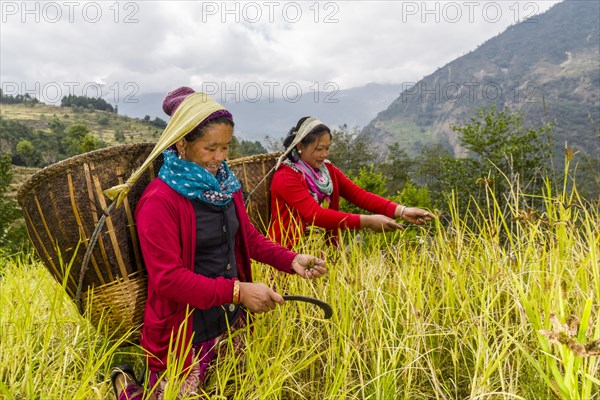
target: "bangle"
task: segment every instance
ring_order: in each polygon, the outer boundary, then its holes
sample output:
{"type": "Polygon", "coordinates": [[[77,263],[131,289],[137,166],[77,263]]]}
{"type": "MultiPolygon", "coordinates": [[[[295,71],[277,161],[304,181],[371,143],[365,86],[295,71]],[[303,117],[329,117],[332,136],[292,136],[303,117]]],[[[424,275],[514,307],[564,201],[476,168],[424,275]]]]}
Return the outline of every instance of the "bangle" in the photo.
{"type": "Polygon", "coordinates": [[[240,296],[240,287],[239,280],[235,279],[237,280],[234,280],[233,294],[232,299],[232,303],[236,305],[239,304],[240,296]]]}
{"type": "Polygon", "coordinates": [[[400,218],[404,219],[403,218],[403,215],[406,208],[406,206],[404,205],[400,206],[402,207],[399,217],[400,218]]]}

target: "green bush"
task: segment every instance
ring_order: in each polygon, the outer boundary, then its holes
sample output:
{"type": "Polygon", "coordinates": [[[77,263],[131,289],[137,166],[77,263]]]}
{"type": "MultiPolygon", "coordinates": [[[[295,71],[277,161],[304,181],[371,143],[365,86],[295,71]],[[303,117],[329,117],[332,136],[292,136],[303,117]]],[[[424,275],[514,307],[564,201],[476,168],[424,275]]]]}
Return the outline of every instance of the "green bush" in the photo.
{"type": "Polygon", "coordinates": [[[7,192],[14,174],[11,162],[11,157],[7,154],[0,154],[0,255],[4,255],[20,251],[24,246],[28,246],[27,237],[21,217],[21,212],[18,206],[14,200],[7,197],[7,192]]]}
{"type": "MultiPolygon", "coordinates": [[[[367,191],[384,197],[387,196],[387,181],[382,173],[375,172],[374,166],[361,167],[359,170],[358,176],[353,176],[351,173],[347,176],[356,184],[367,191]]],[[[340,210],[345,212],[357,214],[365,214],[364,210],[349,202],[344,199],[340,199],[340,210]]]]}
{"type": "Polygon", "coordinates": [[[404,189],[402,189],[394,199],[397,203],[411,207],[417,207],[425,209],[431,209],[432,205],[429,190],[425,187],[418,187],[414,185],[410,182],[406,182],[404,189]]]}

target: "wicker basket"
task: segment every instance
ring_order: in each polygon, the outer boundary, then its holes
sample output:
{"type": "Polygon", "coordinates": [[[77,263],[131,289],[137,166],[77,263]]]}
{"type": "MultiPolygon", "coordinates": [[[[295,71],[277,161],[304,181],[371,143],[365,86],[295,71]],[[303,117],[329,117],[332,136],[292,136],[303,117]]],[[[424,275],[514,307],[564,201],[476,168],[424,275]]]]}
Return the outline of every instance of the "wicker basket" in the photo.
{"type": "Polygon", "coordinates": [[[276,164],[277,160],[282,153],[271,153],[267,154],[261,154],[238,158],[228,161],[229,167],[236,175],[242,184],[248,213],[252,222],[262,234],[266,233],[270,217],[270,186],[273,174],[273,168],[276,164]]]}
{"type": "MultiPolygon", "coordinates": [[[[90,243],[90,237],[110,204],[103,194],[104,190],[125,181],[144,161],[154,147],[153,142],[115,146],[98,150],[77,156],[46,167],[35,174],[20,187],[17,197],[23,212],[29,236],[39,256],[57,281],[66,283],[66,291],[72,299],[78,302],[76,297],[84,256],[90,243]]],[[[147,278],[136,232],[133,214],[138,201],[146,187],[157,174],[163,162],[160,156],[132,187],[122,206],[106,215],[105,223],[99,233],[97,242],[90,253],[89,268],[82,281],[81,310],[89,310],[88,316],[97,328],[101,322],[109,331],[120,337],[129,332],[128,340],[137,342],[143,319],[143,311],[147,296],[147,278]]],[[[267,175],[275,164],[279,154],[267,154],[234,159],[228,163],[241,182],[248,197],[248,211],[254,224],[264,232],[269,219],[269,187],[272,174],[267,175]]]]}
{"type": "MultiPolygon", "coordinates": [[[[35,174],[20,187],[17,197],[23,212],[29,236],[38,254],[53,276],[60,282],[65,282],[68,295],[75,300],[83,259],[90,242],[90,237],[100,219],[110,203],[103,194],[103,190],[125,181],[144,161],[154,146],[151,142],[110,147],[83,154],[46,167],[35,174]]],[[[147,295],[147,279],[137,238],[133,214],[138,200],[149,182],[155,177],[163,161],[160,156],[131,189],[121,208],[112,210],[98,236],[98,240],[91,253],[88,271],[82,280],[81,310],[89,310],[92,323],[97,326],[102,318],[110,331],[122,337],[129,329],[140,327],[143,321],[143,309],[147,295]]],[[[135,329],[129,340],[136,340],[140,329],[135,329]]]]}

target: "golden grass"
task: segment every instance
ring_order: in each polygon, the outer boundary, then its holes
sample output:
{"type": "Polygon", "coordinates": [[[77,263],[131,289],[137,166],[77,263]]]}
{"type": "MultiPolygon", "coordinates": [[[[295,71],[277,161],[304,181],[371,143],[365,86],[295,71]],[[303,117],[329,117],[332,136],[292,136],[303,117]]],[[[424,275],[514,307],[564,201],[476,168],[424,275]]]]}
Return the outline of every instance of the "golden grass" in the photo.
{"type": "MultiPolygon", "coordinates": [[[[549,185],[543,199],[545,209],[535,215],[522,214],[519,204],[528,197],[515,189],[507,210],[501,212],[493,193],[479,215],[472,217],[453,214],[450,227],[436,223],[428,228],[411,228],[417,232],[387,235],[363,234],[363,242],[356,242],[353,235],[346,235],[339,249],[324,248],[316,235],[300,246],[300,250],[318,255],[325,249],[330,271],[325,278],[312,281],[274,274],[265,266],[255,265],[255,280],[274,284],[279,292],[317,297],[330,303],[335,311],[331,320],[321,320],[322,312],[312,306],[290,302],[265,315],[258,315],[248,330],[248,348],[244,360],[231,356],[219,361],[219,368],[209,379],[206,393],[195,398],[270,399],[600,399],[600,362],[598,355],[576,353],[577,343],[593,351],[594,341],[600,339],[600,216],[573,193],[553,193],[549,185]],[[578,318],[569,331],[560,331],[571,315],[578,318]],[[565,339],[564,343],[549,337],[550,330],[565,339]],[[242,360],[243,372],[235,373],[242,360]]],[[[112,366],[124,359],[139,366],[143,362],[138,349],[114,347],[115,341],[92,330],[41,265],[23,255],[15,259],[5,259],[0,266],[1,325],[6,328],[0,334],[0,394],[10,399],[110,399],[112,395],[106,375],[112,366]]]]}

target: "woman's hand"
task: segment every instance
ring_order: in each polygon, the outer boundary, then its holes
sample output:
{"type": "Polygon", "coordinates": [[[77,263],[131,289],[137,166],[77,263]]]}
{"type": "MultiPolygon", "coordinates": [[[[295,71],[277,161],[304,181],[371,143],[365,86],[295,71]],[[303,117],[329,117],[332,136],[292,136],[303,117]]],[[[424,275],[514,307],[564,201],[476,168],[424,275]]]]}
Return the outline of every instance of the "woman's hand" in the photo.
{"type": "Polygon", "coordinates": [[[303,254],[298,254],[292,262],[291,266],[294,271],[303,278],[308,279],[317,278],[323,276],[327,271],[326,264],[324,260],[311,255],[303,254]]]}
{"type": "Polygon", "coordinates": [[[275,309],[277,304],[282,304],[285,302],[283,297],[267,286],[261,283],[240,282],[240,303],[247,309],[254,313],[261,313],[268,312],[275,309]]]}
{"type": "Polygon", "coordinates": [[[373,215],[360,215],[360,224],[361,228],[368,228],[376,232],[381,232],[392,231],[398,229],[404,229],[403,225],[399,224],[394,220],[386,216],[378,214],[373,215]]]}
{"type": "Polygon", "coordinates": [[[425,210],[419,208],[413,207],[408,207],[400,205],[396,209],[395,216],[413,224],[422,225],[436,217],[433,214],[425,210]]]}

